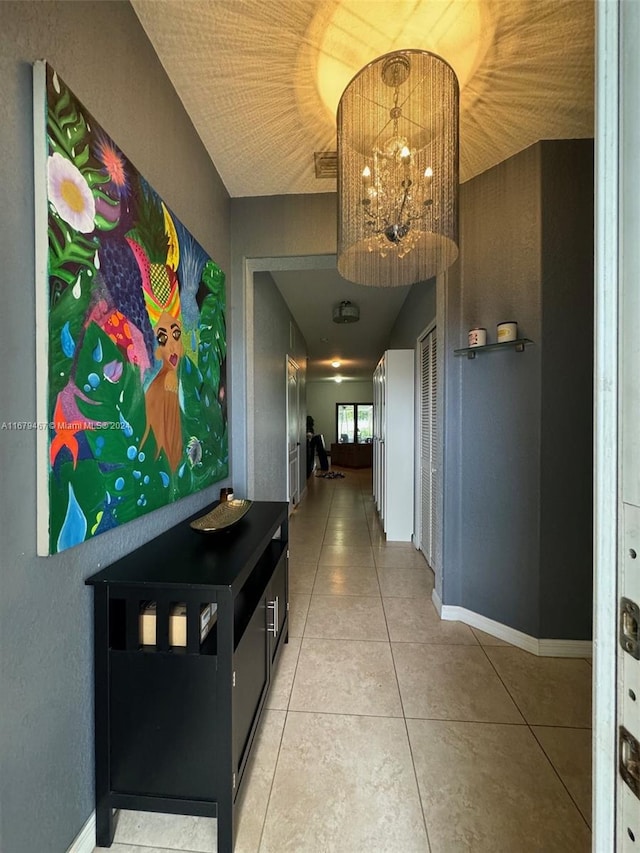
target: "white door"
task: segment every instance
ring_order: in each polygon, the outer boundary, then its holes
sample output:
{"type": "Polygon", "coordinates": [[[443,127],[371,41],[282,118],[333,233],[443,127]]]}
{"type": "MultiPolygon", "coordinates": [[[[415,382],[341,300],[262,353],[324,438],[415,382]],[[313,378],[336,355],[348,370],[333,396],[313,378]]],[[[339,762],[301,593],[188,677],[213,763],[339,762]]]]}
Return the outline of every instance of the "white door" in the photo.
{"type": "Polygon", "coordinates": [[[640,223],[640,164],[637,153],[640,148],[640,114],[636,95],[640,86],[640,58],[637,48],[640,32],[640,4],[633,2],[611,3],[597,3],[596,198],[596,273],[594,395],[595,404],[594,617],[593,851],[631,852],[640,849],[640,512],[640,242],[638,238],[640,223]]]}
{"type": "Polygon", "coordinates": [[[437,360],[436,331],[434,327],[419,340],[419,362],[419,476],[416,482],[420,483],[418,498],[419,502],[418,517],[420,533],[418,545],[430,566],[434,568],[437,545],[438,528],[437,521],[437,395],[437,360]]]}
{"type": "Polygon", "coordinates": [[[640,334],[640,242],[638,237],[640,220],[640,166],[637,155],[640,148],[640,118],[637,95],[640,84],[640,64],[636,42],[640,35],[640,14],[637,3],[622,3],[620,10],[621,68],[619,101],[621,105],[619,182],[620,192],[618,307],[620,312],[617,339],[619,363],[618,374],[619,449],[617,604],[617,732],[618,763],[616,849],[628,851],[640,849],[640,334]]]}
{"type": "Polygon", "coordinates": [[[299,501],[300,464],[300,411],[299,388],[299,367],[293,359],[288,356],[287,363],[287,435],[288,457],[288,498],[291,510],[299,501]]]}

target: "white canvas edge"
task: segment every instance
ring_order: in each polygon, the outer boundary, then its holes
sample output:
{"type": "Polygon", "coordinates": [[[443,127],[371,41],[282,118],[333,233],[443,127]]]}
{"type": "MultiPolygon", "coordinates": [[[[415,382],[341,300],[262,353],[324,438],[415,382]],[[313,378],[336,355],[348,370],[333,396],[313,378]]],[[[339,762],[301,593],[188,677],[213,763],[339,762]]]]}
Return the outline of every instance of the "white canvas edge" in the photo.
{"type": "Polygon", "coordinates": [[[545,639],[539,639],[491,619],[475,612],[459,606],[443,605],[434,588],[432,595],[432,600],[441,619],[445,621],[459,621],[473,628],[477,629],[537,656],[587,658],[592,656],[592,642],[583,640],[545,639]]]}
{"type": "Polygon", "coordinates": [[[33,66],[34,169],[35,298],[36,398],[36,540],[38,556],[49,556],[51,552],[49,541],[49,487],[48,370],[49,341],[48,336],[48,272],[47,183],[46,94],[46,61],[37,59],[33,66]]]}

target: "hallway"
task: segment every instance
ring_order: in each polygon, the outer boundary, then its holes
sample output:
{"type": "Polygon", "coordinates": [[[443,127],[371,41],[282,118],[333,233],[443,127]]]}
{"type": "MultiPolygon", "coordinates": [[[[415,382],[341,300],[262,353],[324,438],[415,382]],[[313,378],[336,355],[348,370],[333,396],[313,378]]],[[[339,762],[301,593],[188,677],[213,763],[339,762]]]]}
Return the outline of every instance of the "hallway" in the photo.
{"type": "MultiPolygon", "coordinates": [[[[371,471],[344,470],[344,479],[309,478],[307,495],[290,519],[290,630],[245,785],[235,853],[458,853],[585,853],[590,850],[591,665],[586,659],[538,658],[458,622],[440,622],[431,600],[433,576],[423,558],[409,543],[386,543],[376,517],[371,494],[371,471]]],[[[216,850],[213,819],[121,812],[112,853],[161,853],[178,850],[211,853],[216,850]]]]}

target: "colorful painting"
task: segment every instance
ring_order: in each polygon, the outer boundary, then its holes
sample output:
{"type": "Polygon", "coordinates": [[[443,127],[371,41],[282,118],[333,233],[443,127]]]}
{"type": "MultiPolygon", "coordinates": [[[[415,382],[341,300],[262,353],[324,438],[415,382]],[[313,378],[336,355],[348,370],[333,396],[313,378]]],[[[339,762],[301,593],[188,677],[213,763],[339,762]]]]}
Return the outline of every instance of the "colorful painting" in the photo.
{"type": "Polygon", "coordinates": [[[36,262],[39,270],[37,332],[39,388],[38,415],[39,520],[38,551],[43,554],[57,553],[204,488],[228,475],[228,449],[225,381],[226,343],[224,274],[50,66],[35,63],[36,182],[36,262]]]}

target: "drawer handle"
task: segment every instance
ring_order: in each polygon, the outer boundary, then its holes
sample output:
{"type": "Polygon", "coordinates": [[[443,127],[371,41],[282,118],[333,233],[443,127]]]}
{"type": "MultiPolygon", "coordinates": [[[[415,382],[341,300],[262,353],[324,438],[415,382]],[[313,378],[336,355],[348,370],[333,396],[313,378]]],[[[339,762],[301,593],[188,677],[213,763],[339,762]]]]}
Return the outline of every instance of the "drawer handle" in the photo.
{"type": "Polygon", "coordinates": [[[267,631],[273,634],[274,638],[277,637],[278,632],[279,618],[279,599],[277,595],[274,600],[266,602],[268,609],[272,611],[273,616],[273,620],[272,624],[268,626],[267,631]]]}

